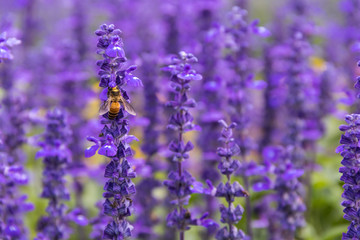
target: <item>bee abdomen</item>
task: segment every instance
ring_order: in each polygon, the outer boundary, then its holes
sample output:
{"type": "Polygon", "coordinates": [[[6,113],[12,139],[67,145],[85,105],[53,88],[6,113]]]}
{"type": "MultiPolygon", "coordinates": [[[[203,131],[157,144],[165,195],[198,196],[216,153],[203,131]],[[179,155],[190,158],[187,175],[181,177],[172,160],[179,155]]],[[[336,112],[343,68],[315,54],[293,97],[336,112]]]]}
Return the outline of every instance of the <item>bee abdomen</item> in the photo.
{"type": "Polygon", "coordinates": [[[112,120],[116,118],[120,110],[120,106],[121,107],[119,102],[112,102],[110,106],[110,109],[108,115],[109,119],[112,120]]]}

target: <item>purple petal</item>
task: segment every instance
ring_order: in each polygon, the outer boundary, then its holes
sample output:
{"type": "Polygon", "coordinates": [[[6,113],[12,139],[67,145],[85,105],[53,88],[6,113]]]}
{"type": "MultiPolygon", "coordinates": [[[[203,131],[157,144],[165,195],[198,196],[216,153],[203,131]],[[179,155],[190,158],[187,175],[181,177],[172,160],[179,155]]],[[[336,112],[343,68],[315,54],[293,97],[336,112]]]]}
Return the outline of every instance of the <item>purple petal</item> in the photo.
{"type": "Polygon", "coordinates": [[[113,144],[107,144],[103,146],[99,149],[98,154],[103,155],[109,157],[115,156],[117,152],[117,149],[115,145],[113,144]]]}
{"type": "Polygon", "coordinates": [[[118,57],[122,58],[126,56],[125,55],[124,51],[120,46],[112,44],[110,44],[107,48],[105,52],[106,55],[112,58],[118,57]]]}
{"type": "Polygon", "coordinates": [[[94,145],[93,145],[89,147],[85,150],[85,157],[88,158],[93,156],[93,154],[94,156],[99,147],[100,146],[96,144],[94,145]]]}
{"type": "Polygon", "coordinates": [[[108,92],[108,88],[104,88],[100,94],[100,100],[105,101],[108,99],[108,95],[107,97],[108,92]]]}
{"type": "Polygon", "coordinates": [[[129,74],[125,76],[125,81],[126,81],[128,86],[135,87],[143,87],[142,81],[137,77],[132,75],[133,74],[129,74]]]}

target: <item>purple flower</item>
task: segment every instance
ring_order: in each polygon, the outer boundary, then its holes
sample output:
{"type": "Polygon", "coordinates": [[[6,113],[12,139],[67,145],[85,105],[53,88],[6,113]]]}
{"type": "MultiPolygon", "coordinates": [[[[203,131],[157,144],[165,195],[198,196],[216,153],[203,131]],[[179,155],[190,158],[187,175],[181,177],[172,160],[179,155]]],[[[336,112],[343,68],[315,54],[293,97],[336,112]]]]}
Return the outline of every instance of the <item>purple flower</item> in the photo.
{"type": "Polygon", "coordinates": [[[279,146],[270,147],[270,146],[263,150],[263,156],[266,165],[270,167],[271,171],[275,176],[275,181],[272,187],[275,192],[271,197],[271,200],[277,203],[276,211],[267,211],[269,223],[269,230],[272,239],[289,236],[294,236],[296,229],[305,225],[304,214],[306,207],[302,198],[302,186],[299,180],[304,173],[304,171],[295,167],[291,160],[292,160],[293,148],[289,147],[286,149],[279,146]]]}
{"type": "Polygon", "coordinates": [[[4,60],[12,60],[13,58],[13,56],[11,52],[11,48],[21,43],[21,41],[15,38],[8,38],[6,32],[4,32],[0,34],[0,63],[4,60]]]}
{"type": "Polygon", "coordinates": [[[39,144],[43,149],[39,151],[38,157],[43,157],[43,162],[44,166],[42,184],[43,182],[43,190],[40,196],[49,200],[46,212],[49,214],[40,218],[37,225],[38,235],[38,239],[46,238],[53,239],[67,239],[70,233],[69,220],[66,215],[67,208],[63,203],[64,200],[69,200],[70,196],[68,191],[65,186],[65,169],[66,169],[70,159],[70,155],[67,146],[70,134],[64,113],[60,109],[55,109],[48,112],[46,122],[46,130],[43,136],[43,141],[39,142],[39,144]]]}
{"type": "Polygon", "coordinates": [[[221,218],[221,222],[224,223],[230,224],[238,222],[241,220],[244,210],[241,205],[238,205],[235,209],[233,205],[230,206],[230,208],[226,207],[223,205],[221,205],[220,208],[221,218]]]}
{"type": "Polygon", "coordinates": [[[126,239],[130,237],[132,232],[133,228],[128,222],[124,221],[123,220],[120,224],[114,221],[113,221],[107,225],[104,231],[103,239],[107,239],[120,240],[126,239]]]}
{"type": "Polygon", "coordinates": [[[235,181],[231,184],[231,175],[235,173],[239,166],[239,161],[233,158],[233,157],[239,154],[239,148],[235,141],[233,137],[233,129],[238,125],[232,122],[229,126],[224,120],[220,120],[219,122],[223,128],[222,129],[220,138],[218,139],[222,144],[223,146],[218,148],[217,153],[221,160],[218,167],[221,173],[226,177],[227,181],[224,183],[220,183],[216,189],[215,197],[224,197],[228,204],[228,208],[223,205],[220,206],[221,220],[222,223],[226,223],[228,226],[223,228],[218,231],[216,235],[216,239],[220,240],[225,239],[246,239],[244,233],[235,226],[241,219],[244,212],[243,208],[239,204],[235,207],[233,203],[236,197],[248,197],[248,192],[241,186],[239,182],[235,181]]]}
{"type": "Polygon", "coordinates": [[[359,209],[357,202],[357,197],[358,187],[357,178],[360,167],[358,161],[357,155],[359,150],[358,148],[359,144],[360,122],[360,115],[356,114],[346,115],[345,120],[347,124],[340,126],[340,130],[344,132],[341,137],[340,144],[342,144],[338,147],[338,151],[344,159],[340,162],[343,166],[338,170],[342,175],[340,180],[344,182],[343,188],[344,190],[342,196],[344,200],[341,205],[344,207],[344,219],[350,221],[351,223],[348,229],[347,233],[343,233],[343,239],[353,239],[358,237],[357,232],[358,227],[359,217],[358,213],[359,209]]]}
{"type": "Polygon", "coordinates": [[[246,236],[243,231],[236,228],[236,226],[231,226],[228,228],[229,227],[224,227],[217,232],[216,237],[217,240],[226,240],[231,239],[238,240],[247,239],[246,236]]]}
{"type": "MultiPolygon", "coordinates": [[[[190,108],[194,108],[196,104],[195,100],[188,98],[188,92],[190,89],[190,82],[195,81],[202,80],[202,76],[195,71],[192,66],[193,63],[197,62],[197,58],[193,55],[185,52],[180,52],[178,56],[172,56],[170,65],[169,65],[163,69],[171,73],[171,86],[174,93],[173,98],[166,105],[174,111],[170,118],[168,128],[177,132],[178,137],[172,140],[169,146],[169,150],[172,152],[173,160],[177,165],[177,171],[171,171],[164,183],[168,187],[172,199],[171,203],[177,207],[169,213],[167,220],[167,225],[171,227],[177,228],[180,234],[180,239],[184,239],[184,232],[189,229],[189,225],[199,225],[197,220],[192,218],[189,210],[185,209],[184,205],[187,205],[193,190],[192,185],[196,182],[189,172],[183,170],[182,162],[189,158],[188,152],[192,150],[194,147],[190,141],[185,144],[183,138],[184,133],[190,131],[195,130],[196,126],[192,123],[193,118],[189,111],[190,108]]],[[[196,192],[197,187],[195,187],[196,192]]]]}
{"type": "Polygon", "coordinates": [[[98,154],[103,155],[108,157],[112,157],[116,155],[117,151],[117,148],[115,144],[114,145],[114,140],[112,136],[110,135],[111,134],[107,135],[106,143],[102,145],[98,151],[98,154]]]}
{"type": "MultiPolygon", "coordinates": [[[[133,152],[128,144],[133,140],[137,140],[134,136],[128,135],[129,129],[129,123],[126,118],[128,113],[122,106],[115,118],[110,118],[106,112],[101,118],[101,123],[103,126],[99,138],[91,137],[87,139],[95,144],[85,151],[85,156],[93,156],[98,149],[98,154],[111,158],[110,162],[106,166],[104,176],[107,180],[105,184],[103,196],[106,200],[103,204],[103,213],[113,219],[105,226],[103,237],[107,239],[125,239],[131,236],[133,228],[125,217],[131,216],[133,207],[132,198],[136,192],[135,185],[131,179],[137,177],[128,158],[132,156],[133,152]]],[[[104,24],[94,33],[98,36],[97,53],[103,56],[103,60],[96,62],[100,69],[98,73],[100,80],[99,86],[104,88],[100,97],[101,101],[106,101],[108,93],[112,88],[117,88],[125,101],[131,101],[124,87],[125,85],[132,86],[142,86],[142,82],[131,74],[137,68],[134,66],[127,67],[125,54],[120,30],[115,28],[113,24],[108,25],[104,24]]],[[[102,222],[94,221],[94,229],[103,226],[102,222]]],[[[95,229],[94,236],[98,233],[95,229]]]]}
{"type": "Polygon", "coordinates": [[[219,184],[217,188],[216,197],[223,197],[227,200],[226,201],[231,203],[234,201],[235,197],[241,197],[248,196],[248,194],[238,182],[234,182],[233,184],[230,184],[228,181],[225,185],[222,183],[219,184]]]}
{"type": "Polygon", "coordinates": [[[167,186],[171,194],[177,197],[177,199],[181,199],[190,196],[192,192],[191,189],[192,184],[196,181],[195,180],[189,172],[185,171],[181,173],[181,177],[178,172],[171,172],[168,177],[168,178],[169,179],[164,181],[164,185],[167,186]]]}
{"type": "MultiPolygon", "coordinates": [[[[25,99],[21,96],[15,96],[14,84],[15,80],[10,75],[6,75],[6,68],[4,68],[4,78],[2,82],[2,86],[5,94],[1,102],[0,113],[0,123],[1,127],[0,134],[0,182],[2,189],[0,196],[1,201],[0,208],[1,217],[0,222],[0,238],[7,239],[14,239],[25,240],[27,235],[27,231],[24,225],[24,213],[33,210],[33,205],[27,202],[27,196],[20,193],[19,187],[28,183],[28,175],[24,168],[25,162],[24,154],[21,149],[26,142],[25,131],[25,124],[28,119],[25,113],[25,99]]],[[[6,35],[0,35],[0,52],[5,50],[1,48],[6,44],[7,40],[3,38],[6,35]]],[[[2,58],[0,55],[0,63],[2,58]]]]}

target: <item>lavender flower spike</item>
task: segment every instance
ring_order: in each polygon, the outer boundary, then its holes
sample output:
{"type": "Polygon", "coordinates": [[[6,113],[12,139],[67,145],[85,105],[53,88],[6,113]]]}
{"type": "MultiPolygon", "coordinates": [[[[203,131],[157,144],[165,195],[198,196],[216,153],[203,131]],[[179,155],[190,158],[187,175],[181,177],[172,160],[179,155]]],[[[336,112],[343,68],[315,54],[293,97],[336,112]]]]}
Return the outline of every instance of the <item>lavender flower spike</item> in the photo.
{"type": "Polygon", "coordinates": [[[70,196],[68,191],[65,186],[65,170],[69,162],[70,156],[70,152],[67,146],[70,134],[65,118],[64,114],[60,109],[55,109],[47,113],[47,121],[46,130],[43,137],[43,141],[38,143],[42,148],[36,155],[37,158],[42,157],[44,166],[42,184],[43,182],[43,190],[40,196],[49,200],[47,210],[48,215],[40,218],[37,226],[38,234],[35,240],[52,239],[68,239],[70,233],[66,213],[67,208],[63,203],[64,200],[69,200],[70,196]]]}
{"type": "Polygon", "coordinates": [[[187,171],[183,170],[182,162],[189,158],[189,153],[194,147],[191,142],[184,143],[183,134],[189,131],[195,130],[196,126],[192,123],[193,117],[188,110],[195,107],[196,103],[194,99],[189,99],[187,93],[189,91],[191,82],[201,80],[202,76],[193,69],[191,64],[197,62],[197,58],[191,54],[180,51],[179,56],[173,57],[170,65],[164,69],[172,73],[171,82],[171,86],[174,92],[174,99],[167,102],[167,106],[173,109],[173,113],[170,118],[168,127],[177,133],[178,137],[171,142],[169,146],[170,151],[173,152],[173,161],[177,163],[177,167],[176,171],[171,171],[167,179],[164,183],[168,188],[173,199],[172,204],[177,207],[167,216],[167,226],[176,228],[179,232],[180,240],[185,240],[185,231],[190,229],[190,225],[202,225],[206,227],[214,227],[212,220],[204,220],[204,216],[199,219],[192,218],[190,211],[183,206],[189,203],[190,196],[193,192],[193,185],[196,179],[187,171]]]}
{"type": "Polygon", "coordinates": [[[292,145],[286,148],[279,146],[269,146],[263,149],[263,155],[265,164],[276,177],[273,187],[275,191],[274,195],[270,196],[277,204],[276,211],[269,213],[270,223],[268,227],[269,233],[269,239],[274,240],[283,240],[294,239],[296,230],[305,225],[304,214],[306,207],[302,198],[301,190],[302,185],[299,179],[304,173],[304,169],[298,169],[292,161],[292,156],[294,149],[292,145]]]}
{"type": "Polygon", "coordinates": [[[22,194],[19,190],[19,186],[28,184],[28,175],[24,168],[24,160],[21,148],[26,141],[24,127],[25,122],[23,104],[22,98],[18,96],[12,96],[8,91],[8,95],[3,99],[0,114],[0,124],[2,127],[0,131],[0,190],[0,239],[11,239],[26,240],[27,229],[26,229],[23,221],[24,217],[24,213],[33,209],[33,205],[27,202],[27,196],[22,194]]]}
{"type": "MultiPolygon", "coordinates": [[[[24,168],[24,155],[20,148],[26,143],[25,130],[26,117],[24,105],[25,101],[19,90],[14,88],[14,79],[9,72],[9,66],[4,66],[2,74],[4,76],[1,80],[1,88],[3,88],[5,95],[1,102],[0,111],[0,184],[0,239],[6,239],[27,240],[27,230],[24,224],[24,213],[33,209],[33,205],[26,202],[28,196],[22,195],[19,189],[20,185],[26,185],[28,182],[28,175],[24,168]]],[[[7,45],[4,35],[0,35],[0,62],[4,57],[3,52],[10,50],[6,47],[2,48],[7,45]]],[[[12,58],[5,57],[8,61],[12,58]]]]}
{"type": "Polygon", "coordinates": [[[239,161],[231,157],[239,154],[240,150],[239,146],[234,142],[233,133],[232,129],[236,127],[235,122],[229,125],[223,120],[218,121],[223,127],[223,129],[219,141],[223,143],[223,147],[218,147],[217,152],[218,156],[221,157],[221,161],[219,164],[218,168],[222,174],[226,176],[227,180],[226,184],[220,183],[217,188],[215,196],[218,197],[224,197],[228,204],[228,206],[222,205],[220,206],[221,218],[222,223],[228,224],[228,226],[224,227],[217,232],[216,237],[217,240],[239,240],[246,239],[244,234],[241,230],[237,229],[236,224],[241,220],[244,210],[240,204],[235,207],[233,203],[236,197],[244,197],[248,195],[248,194],[239,183],[240,182],[234,181],[231,185],[231,176],[239,167],[239,161]]]}
{"type": "Polygon", "coordinates": [[[347,233],[343,233],[342,239],[345,240],[359,239],[360,235],[360,219],[359,214],[360,208],[358,202],[358,195],[359,183],[358,185],[359,167],[360,167],[358,154],[359,156],[360,124],[360,115],[356,114],[346,115],[345,120],[348,125],[342,125],[338,128],[345,133],[341,136],[340,143],[341,144],[336,150],[344,158],[340,163],[344,166],[339,168],[339,172],[342,173],[341,179],[344,183],[343,187],[344,189],[342,196],[344,200],[341,204],[344,208],[344,218],[351,222],[349,227],[347,233]]]}
{"type": "Polygon", "coordinates": [[[141,80],[131,74],[136,68],[135,66],[126,67],[126,59],[121,36],[120,38],[121,31],[112,24],[108,25],[104,24],[94,33],[99,37],[97,46],[99,50],[96,52],[104,58],[96,63],[100,68],[98,74],[100,77],[100,87],[105,88],[99,98],[105,102],[107,98],[111,98],[110,112],[104,113],[101,118],[103,128],[98,138],[88,136],[88,140],[96,144],[85,150],[85,156],[89,157],[95,154],[98,149],[98,154],[111,158],[105,169],[104,177],[108,179],[104,187],[103,197],[106,199],[103,205],[103,210],[104,214],[112,218],[104,230],[103,238],[106,239],[120,240],[129,238],[132,234],[132,227],[126,218],[132,214],[132,197],[136,193],[135,186],[131,179],[137,177],[128,159],[134,154],[128,144],[136,137],[128,135],[129,129],[129,123],[127,117],[129,113],[135,114],[129,104],[130,99],[127,93],[124,89],[125,84],[131,87],[142,86],[141,80]],[[121,100],[118,99],[121,95],[121,100]]]}

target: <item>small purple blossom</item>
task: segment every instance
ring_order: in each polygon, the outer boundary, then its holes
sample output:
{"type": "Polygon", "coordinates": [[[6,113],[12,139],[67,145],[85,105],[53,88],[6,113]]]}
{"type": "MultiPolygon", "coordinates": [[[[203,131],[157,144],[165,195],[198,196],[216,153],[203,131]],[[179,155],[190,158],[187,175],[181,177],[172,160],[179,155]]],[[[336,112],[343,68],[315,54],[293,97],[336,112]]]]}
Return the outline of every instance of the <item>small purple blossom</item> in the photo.
{"type": "Polygon", "coordinates": [[[12,51],[11,53],[11,48],[21,43],[21,41],[15,38],[11,37],[12,38],[7,37],[7,33],[5,32],[4,32],[0,34],[0,63],[4,60],[12,60],[13,58],[12,51]]]}

